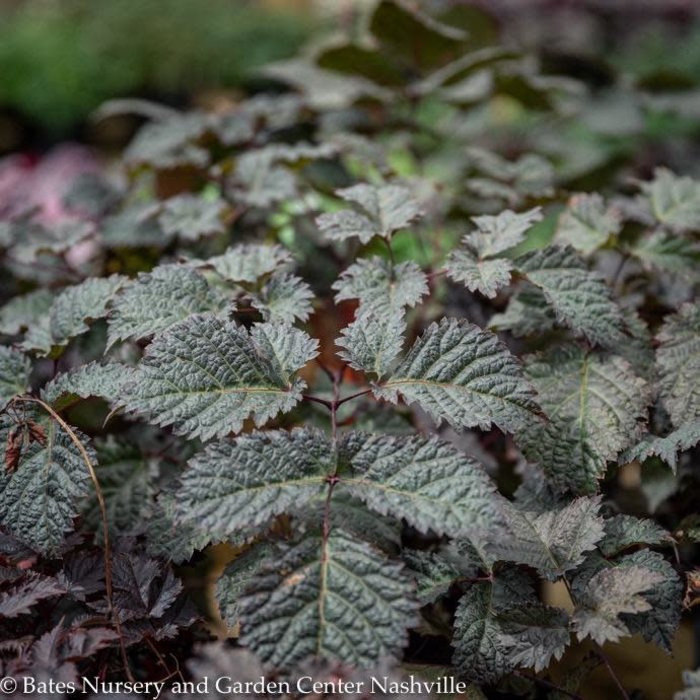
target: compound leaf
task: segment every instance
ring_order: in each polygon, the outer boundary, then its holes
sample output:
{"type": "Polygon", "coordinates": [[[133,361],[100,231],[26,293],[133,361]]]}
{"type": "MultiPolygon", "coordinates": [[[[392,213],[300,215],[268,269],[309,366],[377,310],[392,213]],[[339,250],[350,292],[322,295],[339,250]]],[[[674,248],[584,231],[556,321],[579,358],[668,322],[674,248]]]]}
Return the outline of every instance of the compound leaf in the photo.
{"type": "Polygon", "coordinates": [[[629,547],[640,544],[657,545],[668,543],[672,541],[668,532],[651,520],[639,518],[623,514],[611,517],[605,521],[605,536],[598,542],[598,547],[605,557],[615,556],[629,547]]]}
{"type": "Polygon", "coordinates": [[[495,297],[499,289],[509,284],[513,265],[511,261],[502,258],[492,259],[481,259],[473,252],[467,248],[453,251],[446,262],[446,270],[449,277],[455,281],[463,283],[471,292],[478,292],[489,298],[495,297]]]}
{"type": "Polygon", "coordinates": [[[700,306],[695,304],[684,304],[678,312],[667,317],[658,335],[657,364],[659,370],[661,397],[675,427],[679,427],[686,422],[700,417],[700,306]]]}
{"type": "MultiPolygon", "coordinates": [[[[67,532],[73,529],[73,520],[78,514],[80,503],[89,492],[89,475],[83,458],[68,434],[53,421],[48,421],[42,416],[29,412],[34,431],[22,424],[17,425],[5,414],[0,415],[0,443],[7,464],[7,452],[21,440],[19,455],[16,466],[12,472],[0,469],[0,522],[9,532],[34,549],[45,554],[52,554],[57,552],[67,532]]],[[[95,456],[85,437],[77,433],[93,463],[95,456]]]]}
{"type": "Polygon", "coordinates": [[[150,555],[162,557],[176,564],[184,563],[191,558],[195,551],[204,549],[210,542],[209,534],[195,526],[176,521],[177,502],[175,496],[169,492],[162,492],[149,510],[147,525],[148,531],[147,550],[150,555]]]}
{"type": "Polygon", "coordinates": [[[592,633],[623,636],[640,633],[647,642],[653,642],[669,653],[681,618],[683,585],[675,570],[660,553],[643,549],[608,561],[595,553],[583,564],[571,582],[573,592],[583,611],[576,613],[582,615],[584,621],[590,622],[592,633]],[[615,609],[615,597],[626,603],[626,593],[636,593],[636,598],[628,604],[638,607],[636,611],[615,609]],[[608,574],[595,580],[604,571],[624,571],[632,568],[633,573],[608,574]],[[615,587],[616,595],[606,591],[605,586],[611,582],[615,587]],[[599,620],[598,609],[608,612],[599,620]],[[654,581],[644,588],[644,581],[654,581]]]}
{"type": "Polygon", "coordinates": [[[17,395],[25,393],[29,387],[29,379],[31,367],[29,359],[21,351],[5,346],[0,346],[0,410],[4,409],[8,402],[17,395]]]}
{"type": "MultiPolygon", "coordinates": [[[[147,348],[144,358],[134,371],[125,391],[124,404],[127,410],[146,417],[160,425],[174,425],[175,433],[205,439],[240,431],[245,419],[253,417],[258,427],[281,411],[290,411],[299,400],[305,382],[290,375],[312,357],[310,343],[306,345],[307,352],[283,358],[269,354],[269,346],[262,347],[245,328],[213,316],[195,315],[173,326],[161,335],[147,348]]],[[[267,335],[261,325],[256,332],[258,337],[278,335],[277,330],[267,335]]]]}
{"type": "Polygon", "coordinates": [[[108,319],[108,346],[118,341],[131,339],[138,340],[160,333],[176,323],[194,314],[215,311],[226,307],[227,301],[209,286],[204,277],[194,270],[183,266],[173,265],[166,265],[155,268],[151,273],[142,274],[135,280],[124,286],[114,299],[108,319]]]}
{"type": "Polygon", "coordinates": [[[75,402],[75,397],[84,399],[95,397],[103,398],[110,403],[117,403],[122,396],[122,391],[129,380],[133,371],[131,367],[118,363],[107,363],[92,362],[79,366],[59,375],[45,385],[41,393],[43,400],[53,405],[58,411],[75,402]]]}
{"type": "Polygon", "coordinates": [[[618,234],[623,226],[620,213],[614,207],[607,207],[602,196],[596,193],[574,195],[569,201],[566,209],[559,218],[557,229],[557,236],[563,243],[568,244],[584,255],[589,255],[602,246],[614,235],[618,234]]]}
{"type": "Polygon", "coordinates": [[[607,641],[617,642],[621,638],[631,633],[624,621],[619,617],[623,614],[636,614],[649,611],[651,607],[647,599],[641,595],[660,583],[663,578],[660,574],[641,566],[628,566],[601,570],[589,580],[581,598],[581,602],[573,617],[573,621],[577,636],[581,640],[590,637],[597,643],[602,645],[607,641]]]}
{"type": "MultiPolygon", "coordinates": [[[[155,491],[155,479],[158,473],[158,460],[145,457],[135,444],[116,440],[112,435],[105,440],[96,443],[98,465],[96,472],[105,501],[105,508],[110,531],[117,535],[126,535],[135,533],[141,528],[155,491]]],[[[93,530],[101,528],[100,513],[96,501],[92,501],[84,511],[85,520],[93,530]]]]}
{"type": "Polygon", "coordinates": [[[368,310],[358,312],[356,319],[348,326],[341,331],[341,336],[336,343],[341,350],[338,355],[355,369],[373,374],[380,378],[386,374],[401,351],[403,346],[406,323],[403,313],[385,314],[380,315],[368,310]]]}
{"type": "Polygon", "coordinates": [[[189,466],[182,477],[182,486],[178,494],[178,520],[207,532],[212,542],[223,540],[240,532],[258,529],[274,516],[289,510],[291,506],[303,508],[305,503],[317,496],[324,487],[326,475],[332,468],[330,445],[323,435],[316,431],[297,429],[290,432],[281,431],[261,432],[210,444],[205,450],[189,461],[189,466]]]}
{"type": "Polygon", "coordinates": [[[288,382],[292,382],[293,376],[295,372],[318,354],[318,341],[312,338],[305,332],[284,322],[259,323],[253,327],[250,333],[252,339],[258,346],[277,372],[288,382]]]}
{"type": "Polygon", "coordinates": [[[649,270],[657,269],[680,273],[697,272],[697,267],[700,262],[700,246],[696,243],[663,231],[656,231],[645,236],[634,245],[631,252],[640,259],[645,268],[649,270]]]}
{"type": "Polygon", "coordinates": [[[434,438],[415,436],[396,438],[389,436],[369,436],[352,458],[351,463],[356,472],[351,476],[342,478],[342,488],[380,514],[404,519],[419,531],[455,536],[464,536],[480,528],[485,529],[497,519],[493,484],[481,466],[451,445],[434,438]]]}
{"type": "Polygon", "coordinates": [[[490,258],[503,253],[518,245],[525,240],[525,235],[534,224],[542,220],[542,212],[540,207],[536,207],[525,212],[519,213],[507,210],[495,216],[487,215],[472,217],[472,220],[476,226],[476,231],[466,235],[463,239],[463,244],[474,250],[480,258],[490,258]]]}
{"type": "Polygon", "coordinates": [[[231,628],[238,623],[240,612],[239,598],[246,589],[254,585],[255,578],[265,560],[275,553],[272,545],[266,542],[259,542],[252,545],[247,551],[236,557],[226,568],[217,582],[216,591],[216,597],[222,617],[231,628]]]}
{"type": "Polygon", "coordinates": [[[376,186],[362,183],[354,186],[336,191],[337,195],[352,205],[351,209],[319,215],[316,220],[317,225],[327,238],[338,241],[356,237],[363,243],[367,243],[375,236],[390,237],[395,231],[405,228],[421,216],[421,209],[408,188],[397,185],[388,185],[376,186]]]}
{"type": "Polygon", "coordinates": [[[440,551],[414,550],[403,549],[402,557],[410,572],[416,579],[417,597],[421,604],[425,604],[433,602],[441,596],[447,593],[454,582],[459,579],[473,578],[477,576],[480,567],[476,562],[456,551],[455,546],[440,551]]]}
{"type": "Polygon", "coordinates": [[[119,288],[125,284],[126,278],[120,275],[113,275],[107,278],[89,278],[80,284],[64,289],[56,298],[51,308],[49,326],[53,345],[64,345],[72,338],[89,330],[89,323],[107,315],[107,306],[119,288]]]}
{"type": "Polygon", "coordinates": [[[27,294],[14,297],[0,309],[0,333],[7,335],[15,335],[37,323],[41,317],[47,315],[54,299],[54,294],[48,289],[38,289],[27,294]]]}
{"type": "Polygon", "coordinates": [[[569,641],[568,620],[564,611],[544,606],[537,600],[528,577],[521,571],[510,567],[496,573],[491,580],[473,584],[461,599],[456,612],[453,645],[455,649],[453,660],[463,674],[472,680],[491,684],[519,666],[530,666],[538,670],[545,667],[553,657],[560,658],[569,641]]]}
{"type": "Polygon", "coordinates": [[[251,303],[253,307],[259,310],[266,321],[281,321],[292,323],[297,319],[307,321],[313,309],[312,302],[314,295],[308,284],[293,274],[282,272],[273,275],[263,286],[259,293],[251,295],[251,303]]]}
{"type": "Polygon", "coordinates": [[[427,279],[416,263],[409,261],[396,265],[393,272],[389,262],[379,257],[367,259],[361,259],[346,269],[332,286],[337,293],[335,298],[337,302],[349,299],[358,299],[361,308],[385,315],[392,315],[407,306],[414,307],[428,291],[427,279]]]}
{"type": "Polygon", "coordinates": [[[598,274],[587,269],[585,263],[571,247],[558,247],[554,246],[526,254],[515,261],[515,266],[529,281],[540,288],[561,323],[572,329],[575,334],[584,336],[593,343],[610,346],[623,341],[621,311],[612,300],[609,288],[598,274]]]}
{"type": "Polygon", "coordinates": [[[580,497],[563,508],[537,513],[524,511],[503,503],[506,526],[509,533],[492,544],[492,551],[501,559],[531,566],[547,579],[555,580],[581,563],[586,552],[592,550],[604,534],[603,520],[598,514],[600,503],[599,498],[580,497]]]}
{"type": "Polygon", "coordinates": [[[653,456],[657,456],[669,465],[675,473],[678,462],[678,453],[689,449],[700,443],[700,420],[694,420],[682,425],[665,437],[661,437],[648,434],[636,445],[625,452],[620,458],[620,463],[628,463],[634,461],[642,462],[653,456]]]}
{"type": "Polygon", "coordinates": [[[363,667],[371,666],[380,659],[397,656],[407,640],[406,629],[414,624],[417,610],[410,584],[400,564],[388,560],[367,544],[338,529],[333,529],[327,537],[309,536],[285,551],[277,561],[271,561],[263,567],[255,582],[240,599],[241,625],[241,643],[250,648],[265,662],[277,667],[290,668],[306,657],[317,656],[363,667]]]}
{"type": "Polygon", "coordinates": [[[489,321],[488,327],[496,331],[507,330],[516,336],[520,337],[544,333],[553,329],[556,325],[556,316],[541,290],[528,282],[524,283],[510,299],[506,310],[501,313],[494,314],[489,321]]]}
{"type": "Polygon", "coordinates": [[[615,356],[586,351],[577,346],[568,345],[552,349],[545,354],[530,357],[526,364],[527,375],[537,390],[539,400],[549,419],[548,423],[528,425],[522,434],[520,444],[528,459],[539,464],[549,477],[562,487],[579,492],[593,492],[597,487],[597,481],[604,475],[607,461],[613,459],[633,442],[646,416],[646,409],[651,397],[648,384],[634,374],[627,361],[615,356]]]}
{"type": "Polygon", "coordinates": [[[291,254],[286,249],[279,245],[249,244],[243,244],[230,247],[224,254],[192,263],[199,267],[207,267],[212,268],[224,279],[232,282],[253,283],[264,276],[277,270],[285,268],[291,264],[292,260],[291,254]]]}
{"type": "Polygon", "coordinates": [[[158,219],[160,226],[167,236],[177,236],[184,241],[196,241],[203,237],[224,233],[226,229],[224,222],[224,216],[227,210],[227,204],[222,199],[211,199],[200,195],[182,194],[169,199],[165,203],[158,219]]]}
{"type": "Polygon", "coordinates": [[[666,168],[656,168],[653,180],[641,183],[640,188],[648,200],[651,211],[657,221],[674,231],[696,230],[700,229],[700,182],[690,177],[678,177],[666,168]]]}
{"type": "Polygon", "coordinates": [[[531,387],[524,378],[518,362],[496,336],[462,319],[443,319],[438,323],[433,323],[418,339],[400,364],[375,393],[396,403],[399,393],[410,403],[417,403],[436,420],[445,420],[455,426],[488,428],[493,422],[505,431],[517,431],[541,415],[531,387]]]}
{"type": "Polygon", "coordinates": [[[19,580],[14,582],[10,589],[0,593],[0,616],[5,619],[11,619],[30,612],[32,608],[40,602],[66,593],[66,588],[53,578],[34,573],[27,573],[19,580]]]}

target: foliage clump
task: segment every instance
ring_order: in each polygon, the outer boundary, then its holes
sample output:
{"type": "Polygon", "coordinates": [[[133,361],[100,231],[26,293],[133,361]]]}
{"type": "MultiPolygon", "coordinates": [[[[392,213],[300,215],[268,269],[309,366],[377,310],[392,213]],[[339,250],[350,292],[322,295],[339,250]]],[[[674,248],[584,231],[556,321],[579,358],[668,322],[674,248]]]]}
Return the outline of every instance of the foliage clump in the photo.
{"type": "Polygon", "coordinates": [[[80,201],[80,187],[113,191],[96,213],[74,208],[60,235],[30,211],[4,221],[0,230],[10,299],[0,310],[0,437],[5,467],[0,472],[0,626],[4,675],[85,672],[164,678],[206,635],[176,573],[180,564],[196,566],[211,545],[226,543],[235,554],[215,586],[219,610],[237,643],[254,656],[212,643],[195,649],[190,673],[243,666],[293,677],[313,663],[317,676],[400,673],[401,662],[426,663],[425,648],[435,643],[443,671],[473,684],[473,691],[575,696],[581,674],[562,678],[553,670],[569,649],[590,645],[584,671],[609,662],[599,646],[636,634],[669,652],[684,609],[695,601],[683,583],[698,533],[691,495],[698,489],[692,466],[700,436],[700,311],[697,298],[700,181],[660,167],[631,182],[607,136],[595,142],[599,163],[566,151],[538,151],[548,128],[565,135],[587,100],[585,84],[546,73],[500,45],[491,18],[468,7],[429,18],[393,0],[382,0],[369,20],[373,44],[335,44],[306,59],[271,66],[265,71],[289,91],[254,97],[224,115],[156,111],[124,155],[124,188],[98,174],[76,183],[70,201],[80,201]],[[514,149],[506,127],[485,150],[473,147],[484,108],[505,103],[531,128],[514,149]],[[551,582],[563,585],[571,601],[565,610],[543,594],[551,582]],[[579,191],[581,182],[603,169],[598,192],[579,191]]]}

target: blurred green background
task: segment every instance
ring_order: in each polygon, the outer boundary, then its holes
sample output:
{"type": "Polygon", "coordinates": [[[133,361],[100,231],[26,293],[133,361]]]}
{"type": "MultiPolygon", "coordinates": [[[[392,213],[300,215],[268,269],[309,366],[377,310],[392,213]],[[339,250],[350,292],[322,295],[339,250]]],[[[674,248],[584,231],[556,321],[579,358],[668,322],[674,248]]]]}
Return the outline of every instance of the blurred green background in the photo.
{"type": "Polygon", "coordinates": [[[31,131],[43,139],[58,139],[79,133],[90,113],[107,99],[125,96],[144,96],[172,103],[186,103],[203,90],[240,88],[254,69],[267,62],[294,55],[318,23],[312,12],[298,4],[237,0],[31,0],[17,2],[0,1],[0,108],[6,132],[0,139],[1,150],[10,150],[31,131]]]}
{"type": "MultiPolygon", "coordinates": [[[[361,20],[364,11],[373,4],[367,0],[0,0],[0,154],[34,145],[46,146],[66,138],[93,139],[88,120],[90,113],[105,100],[117,97],[146,97],[181,107],[256,88],[255,69],[268,62],[292,56],[309,40],[361,20]]],[[[617,70],[636,84],[653,89],[690,89],[700,81],[700,3],[690,0],[481,0],[480,4],[499,19],[505,36],[537,52],[558,70],[603,86],[617,70]]],[[[411,4],[432,10],[459,3],[455,0],[413,0],[411,4]]],[[[688,108],[697,113],[699,107],[690,103],[688,108]]]]}

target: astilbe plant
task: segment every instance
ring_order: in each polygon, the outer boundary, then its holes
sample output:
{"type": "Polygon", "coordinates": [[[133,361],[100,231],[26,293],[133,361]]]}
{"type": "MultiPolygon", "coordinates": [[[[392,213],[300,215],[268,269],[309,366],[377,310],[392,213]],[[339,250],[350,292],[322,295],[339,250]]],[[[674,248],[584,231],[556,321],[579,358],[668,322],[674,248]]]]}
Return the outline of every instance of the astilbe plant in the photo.
{"type": "Polygon", "coordinates": [[[374,46],[334,45],[311,59],[272,66],[267,74],[304,90],[251,98],[229,114],[179,113],[133,102],[105,107],[105,113],[146,107],[153,119],[141,129],[124,156],[122,184],[95,173],[78,178],[64,199],[71,216],[54,227],[16,208],[1,229],[9,301],[1,308],[0,429],[5,468],[0,471],[0,663],[4,675],[74,678],[89,672],[119,678],[173,678],[177,665],[201,676],[238,668],[240,678],[268,673],[363,678],[374,668],[389,676],[433,644],[443,670],[482,689],[576,697],[583,672],[555,684],[547,671],[574,643],[594,641],[583,671],[610,662],[599,646],[635,634],[669,652],[684,606],[683,570],[699,529],[678,483],[694,493],[691,457],[700,437],[700,308],[697,301],[700,182],[662,168],[633,184],[613,176],[601,193],[575,193],[545,156],[480,150],[454,124],[489,100],[508,99],[564,130],[585,94],[584,86],[543,74],[498,44],[490,18],[470,10],[430,21],[396,2],[383,1],[370,20],[374,46]],[[186,665],[192,644],[204,635],[174,569],[215,543],[229,543],[237,553],[215,586],[220,613],[245,653],[209,643],[186,665]],[[616,479],[620,471],[645,473],[665,461],[666,478],[649,482],[647,517],[626,498],[616,479]],[[561,582],[571,598],[568,610],[546,603],[542,582],[561,582]]]}

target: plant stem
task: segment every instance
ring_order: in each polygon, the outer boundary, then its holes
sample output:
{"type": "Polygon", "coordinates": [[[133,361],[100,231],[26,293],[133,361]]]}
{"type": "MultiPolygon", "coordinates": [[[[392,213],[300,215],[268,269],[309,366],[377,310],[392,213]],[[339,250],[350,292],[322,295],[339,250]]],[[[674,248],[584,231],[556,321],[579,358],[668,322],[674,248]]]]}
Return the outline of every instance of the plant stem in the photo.
{"type": "Polygon", "coordinates": [[[630,697],[615,672],[606,655],[601,651],[597,651],[596,654],[605,666],[618,689],[622,698],[625,700],[630,700],[630,697]]]}
{"type": "Polygon", "coordinates": [[[113,602],[112,568],[111,563],[111,547],[105,501],[93,464],[84,446],[72,429],[53,408],[39,398],[26,396],[24,397],[16,397],[14,401],[35,403],[42,407],[63,429],[77,448],[85,464],[95,488],[101,519],[103,531],[103,537],[105,584],[108,606],[108,614],[112,618],[119,638],[120,650],[126,676],[131,683],[135,681],[129,665],[120,621],[113,602]]]}
{"type": "Polygon", "coordinates": [[[335,382],[335,375],[331,370],[320,357],[316,357],[316,362],[322,370],[327,376],[331,382],[335,382]]]}
{"type": "Polygon", "coordinates": [[[621,253],[621,258],[611,280],[611,285],[614,291],[618,291],[618,287],[621,280],[621,274],[626,265],[630,258],[629,253],[621,253]]]}
{"type": "Polygon", "coordinates": [[[393,281],[395,278],[395,269],[396,263],[394,253],[391,244],[390,239],[386,237],[381,237],[387,248],[389,255],[390,264],[391,272],[391,280],[393,281]]]}
{"type": "Polygon", "coordinates": [[[351,395],[338,400],[337,403],[337,407],[339,407],[345,403],[354,399],[371,393],[371,389],[366,389],[355,393],[351,395]]]}
{"type": "Polygon", "coordinates": [[[441,269],[437,269],[426,273],[426,277],[430,280],[432,280],[438,277],[442,276],[446,274],[447,270],[443,268],[441,269]]]}
{"type": "Polygon", "coordinates": [[[302,399],[319,404],[324,406],[331,411],[333,411],[333,405],[335,401],[335,410],[345,403],[365,395],[371,393],[371,389],[366,389],[343,398],[341,398],[330,400],[308,394],[302,394],[302,399]]]}
{"type": "Polygon", "coordinates": [[[307,401],[317,403],[324,406],[330,410],[331,410],[332,406],[332,402],[328,400],[322,398],[307,394],[303,394],[302,398],[307,401]]]}

